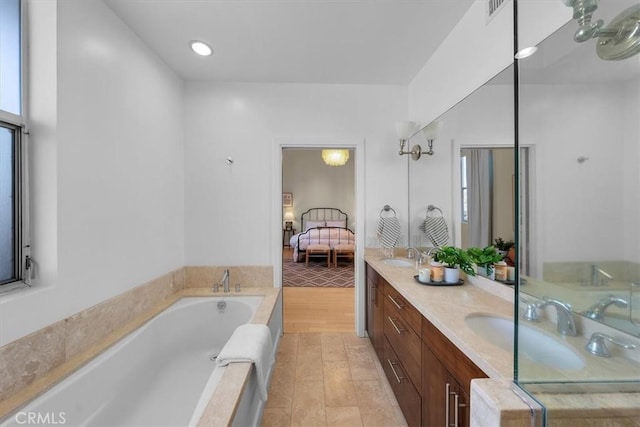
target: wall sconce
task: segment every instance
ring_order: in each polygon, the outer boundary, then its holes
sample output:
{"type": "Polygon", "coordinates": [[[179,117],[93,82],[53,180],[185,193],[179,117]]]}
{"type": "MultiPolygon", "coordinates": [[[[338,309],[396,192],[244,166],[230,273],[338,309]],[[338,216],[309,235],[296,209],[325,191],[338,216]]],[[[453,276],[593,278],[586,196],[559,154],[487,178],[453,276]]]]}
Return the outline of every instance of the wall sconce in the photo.
{"type": "Polygon", "coordinates": [[[414,145],[410,151],[405,151],[405,145],[414,134],[416,126],[415,122],[400,122],[396,123],[396,129],[400,143],[400,148],[399,155],[403,155],[410,154],[412,159],[416,160],[420,159],[422,154],[432,155],[434,154],[433,147],[433,141],[437,138],[443,122],[438,121],[434,121],[424,128],[422,131],[428,142],[429,151],[422,151],[422,147],[418,144],[414,145]]]}
{"type": "Polygon", "coordinates": [[[433,143],[438,137],[440,132],[443,125],[443,122],[439,120],[435,120],[428,125],[422,129],[423,134],[425,138],[428,142],[429,151],[421,153],[423,154],[434,155],[433,147],[433,143]]]}

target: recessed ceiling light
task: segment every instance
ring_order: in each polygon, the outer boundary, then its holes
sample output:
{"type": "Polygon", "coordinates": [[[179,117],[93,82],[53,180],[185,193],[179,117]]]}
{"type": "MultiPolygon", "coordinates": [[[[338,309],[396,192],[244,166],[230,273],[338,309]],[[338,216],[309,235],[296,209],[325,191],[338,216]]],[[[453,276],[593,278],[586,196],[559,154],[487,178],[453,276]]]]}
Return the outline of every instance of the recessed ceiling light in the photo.
{"type": "Polygon", "coordinates": [[[212,49],[209,45],[204,42],[196,40],[194,40],[189,42],[191,49],[197,54],[201,56],[210,56],[212,53],[212,49]]]}
{"type": "Polygon", "coordinates": [[[517,59],[523,59],[528,57],[532,55],[537,52],[537,47],[535,46],[530,46],[532,47],[528,47],[521,49],[513,56],[517,59]]]}

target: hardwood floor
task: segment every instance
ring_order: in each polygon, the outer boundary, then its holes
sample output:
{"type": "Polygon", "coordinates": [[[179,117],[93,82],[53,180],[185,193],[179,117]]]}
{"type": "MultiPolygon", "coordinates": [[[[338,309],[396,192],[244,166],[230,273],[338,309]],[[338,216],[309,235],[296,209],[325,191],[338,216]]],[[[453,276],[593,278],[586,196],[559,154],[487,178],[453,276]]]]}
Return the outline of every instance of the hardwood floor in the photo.
{"type": "Polygon", "coordinates": [[[283,289],[283,299],[284,333],[351,332],[355,331],[355,315],[354,311],[355,297],[355,288],[308,288],[287,287],[283,289]]]}
{"type": "MultiPolygon", "coordinates": [[[[283,301],[284,333],[348,332],[355,332],[355,288],[320,288],[298,287],[283,287],[283,301]]],[[[283,258],[292,256],[294,250],[290,248],[283,248],[283,258]]]]}

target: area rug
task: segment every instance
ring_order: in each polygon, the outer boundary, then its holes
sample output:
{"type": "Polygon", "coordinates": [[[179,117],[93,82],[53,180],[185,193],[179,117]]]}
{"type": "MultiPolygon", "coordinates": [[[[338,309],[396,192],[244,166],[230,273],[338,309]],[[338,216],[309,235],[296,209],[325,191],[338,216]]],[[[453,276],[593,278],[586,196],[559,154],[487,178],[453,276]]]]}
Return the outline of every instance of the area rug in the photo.
{"type": "Polygon", "coordinates": [[[329,268],[325,259],[318,259],[310,260],[308,266],[303,262],[296,263],[290,259],[283,259],[283,286],[288,287],[353,287],[355,282],[354,275],[354,266],[352,261],[339,259],[337,267],[333,266],[329,268]]]}

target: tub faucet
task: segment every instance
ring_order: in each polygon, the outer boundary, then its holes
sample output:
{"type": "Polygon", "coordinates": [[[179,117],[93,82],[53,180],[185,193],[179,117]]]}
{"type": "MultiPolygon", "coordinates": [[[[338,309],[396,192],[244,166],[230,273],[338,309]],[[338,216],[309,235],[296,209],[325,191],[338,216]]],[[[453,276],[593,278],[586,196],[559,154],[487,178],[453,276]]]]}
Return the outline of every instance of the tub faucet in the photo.
{"type": "Polygon", "coordinates": [[[618,307],[623,308],[628,308],[628,302],[621,298],[619,298],[614,295],[610,295],[603,298],[582,313],[588,318],[596,320],[602,320],[604,317],[605,311],[612,303],[618,307]]]}
{"type": "Polygon", "coordinates": [[[223,291],[226,293],[230,292],[229,281],[229,275],[230,277],[229,269],[225,269],[224,272],[223,277],[221,282],[223,286],[223,291]]]}
{"type": "Polygon", "coordinates": [[[599,268],[597,264],[591,264],[591,277],[590,282],[591,286],[596,286],[600,285],[603,286],[607,286],[607,280],[613,279],[613,277],[605,271],[599,268]],[[599,280],[600,274],[605,277],[599,280]]]}
{"type": "Polygon", "coordinates": [[[577,332],[575,322],[571,310],[570,304],[551,298],[543,296],[543,303],[538,306],[540,309],[550,305],[556,308],[557,312],[557,329],[560,334],[572,336],[576,336],[577,332]]]}

